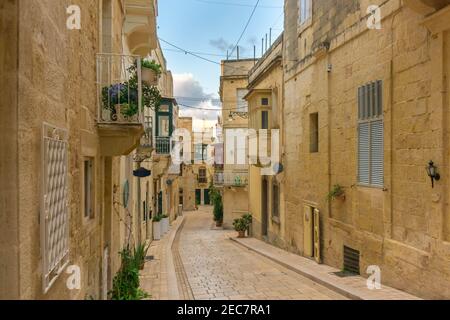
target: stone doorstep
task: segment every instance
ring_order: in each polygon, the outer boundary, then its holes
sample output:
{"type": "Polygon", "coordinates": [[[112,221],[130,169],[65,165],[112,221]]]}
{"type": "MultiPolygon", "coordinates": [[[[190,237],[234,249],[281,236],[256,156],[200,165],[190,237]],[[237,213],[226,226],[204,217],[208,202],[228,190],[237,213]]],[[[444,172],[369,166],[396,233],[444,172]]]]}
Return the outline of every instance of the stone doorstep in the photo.
{"type": "Polygon", "coordinates": [[[332,273],[341,271],[337,269],[326,265],[319,265],[313,261],[275,247],[255,238],[247,238],[243,239],[235,238],[229,238],[234,242],[283,266],[333,291],[353,300],[421,300],[420,298],[399,290],[383,285],[381,290],[369,290],[366,285],[367,279],[360,276],[341,278],[332,273]]]}

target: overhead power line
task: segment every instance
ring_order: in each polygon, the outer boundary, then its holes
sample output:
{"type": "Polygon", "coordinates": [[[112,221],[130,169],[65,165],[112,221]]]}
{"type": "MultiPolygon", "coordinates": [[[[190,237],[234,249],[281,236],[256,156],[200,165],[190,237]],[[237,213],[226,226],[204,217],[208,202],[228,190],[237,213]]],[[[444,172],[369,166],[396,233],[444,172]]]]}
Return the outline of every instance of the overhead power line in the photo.
{"type": "MultiPolygon", "coordinates": [[[[222,5],[234,6],[247,7],[253,7],[253,5],[240,3],[234,2],[225,2],[219,1],[201,0],[194,0],[205,4],[222,5]]],[[[279,6],[275,6],[261,5],[260,8],[275,9],[279,9],[284,7],[279,6]]]]}
{"type": "Polygon", "coordinates": [[[260,0],[257,0],[257,1],[249,18],[238,40],[236,44],[231,52],[229,56],[232,56],[234,52],[237,48],[248,27],[253,17],[260,2],[260,0]]]}

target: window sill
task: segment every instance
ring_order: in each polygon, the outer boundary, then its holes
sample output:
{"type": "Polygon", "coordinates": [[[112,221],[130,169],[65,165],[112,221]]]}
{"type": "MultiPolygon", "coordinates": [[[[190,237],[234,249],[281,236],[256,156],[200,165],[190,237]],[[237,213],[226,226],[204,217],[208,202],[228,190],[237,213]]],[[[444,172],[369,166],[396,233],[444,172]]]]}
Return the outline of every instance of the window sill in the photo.
{"type": "Polygon", "coordinates": [[[312,26],[312,18],[310,17],[309,19],[304,22],[298,25],[297,29],[298,37],[301,37],[302,33],[307,29],[312,26]]]}

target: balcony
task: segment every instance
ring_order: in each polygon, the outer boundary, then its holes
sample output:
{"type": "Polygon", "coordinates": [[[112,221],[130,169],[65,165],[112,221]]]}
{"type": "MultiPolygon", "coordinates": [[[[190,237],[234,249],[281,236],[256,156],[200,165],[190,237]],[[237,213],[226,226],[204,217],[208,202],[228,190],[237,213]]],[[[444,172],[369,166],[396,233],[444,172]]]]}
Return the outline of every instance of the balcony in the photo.
{"type": "Polygon", "coordinates": [[[157,0],[126,0],[125,3],[126,18],[125,23],[125,32],[128,46],[130,49],[131,53],[144,57],[151,53],[152,50],[157,48],[158,44],[157,39],[157,28],[156,24],[157,8],[157,0]]]}
{"type": "Polygon", "coordinates": [[[156,153],[159,155],[170,155],[171,151],[171,138],[169,137],[156,137],[156,153]]]}
{"type": "Polygon", "coordinates": [[[97,124],[101,141],[101,154],[104,156],[116,156],[127,155],[139,146],[141,138],[144,133],[144,125],[142,107],[141,65],[139,56],[124,55],[116,54],[97,54],[97,89],[98,105],[97,124]]]}
{"type": "Polygon", "coordinates": [[[217,177],[222,180],[222,185],[228,187],[245,187],[248,185],[249,175],[248,171],[241,171],[237,172],[225,172],[221,174],[222,176],[217,177]]]}
{"type": "Polygon", "coordinates": [[[224,173],[222,172],[215,172],[213,180],[214,186],[219,187],[224,185],[224,173]]]}

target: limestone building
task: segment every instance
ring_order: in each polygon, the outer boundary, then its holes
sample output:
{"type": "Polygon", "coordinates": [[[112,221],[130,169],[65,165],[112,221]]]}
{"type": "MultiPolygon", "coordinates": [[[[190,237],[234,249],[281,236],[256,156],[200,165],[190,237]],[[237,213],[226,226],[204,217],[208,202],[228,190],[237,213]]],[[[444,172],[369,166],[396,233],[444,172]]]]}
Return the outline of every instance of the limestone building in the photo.
{"type": "Polygon", "coordinates": [[[240,217],[244,214],[248,213],[248,162],[247,155],[248,111],[248,106],[247,102],[244,98],[248,92],[247,88],[248,84],[248,72],[255,65],[256,61],[252,59],[246,59],[242,60],[228,60],[222,61],[220,88],[220,97],[222,104],[223,156],[224,170],[222,175],[216,175],[215,186],[222,188],[224,208],[224,227],[232,227],[233,220],[240,217]]]}
{"type": "Polygon", "coordinates": [[[280,245],[289,250],[331,265],[366,275],[367,266],[376,265],[381,268],[383,283],[426,298],[450,298],[450,212],[447,205],[449,186],[448,127],[450,56],[450,1],[398,0],[380,1],[286,0],[283,52],[284,101],[282,111],[284,129],[282,155],[284,170],[281,179],[284,190],[284,216],[280,245]],[[431,159],[441,179],[433,183],[428,175],[431,159]]]}
{"type": "Polygon", "coordinates": [[[171,75],[166,69],[156,34],[157,1],[125,0],[81,0],[71,7],[61,1],[52,2],[19,0],[0,2],[0,83],[1,100],[0,135],[0,180],[10,182],[1,185],[0,200],[0,298],[23,299],[106,299],[112,284],[112,279],[120,265],[119,251],[128,244],[130,235],[141,242],[150,236],[139,228],[147,213],[147,203],[143,209],[141,201],[145,198],[147,180],[139,183],[141,191],[139,200],[138,184],[133,175],[141,145],[141,138],[149,127],[145,120],[153,114],[145,108],[142,112],[139,83],[143,80],[139,66],[142,58],[153,56],[162,66],[162,74],[155,84],[165,97],[172,98],[171,75]],[[68,276],[80,274],[80,288],[67,286],[68,276]],[[120,99],[120,93],[126,87],[132,89],[120,99]],[[129,229],[127,225],[136,226],[135,230],[129,229]],[[76,23],[79,15],[81,24],[76,23]]]}

